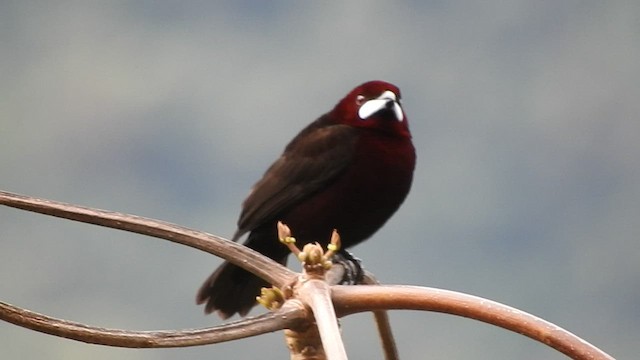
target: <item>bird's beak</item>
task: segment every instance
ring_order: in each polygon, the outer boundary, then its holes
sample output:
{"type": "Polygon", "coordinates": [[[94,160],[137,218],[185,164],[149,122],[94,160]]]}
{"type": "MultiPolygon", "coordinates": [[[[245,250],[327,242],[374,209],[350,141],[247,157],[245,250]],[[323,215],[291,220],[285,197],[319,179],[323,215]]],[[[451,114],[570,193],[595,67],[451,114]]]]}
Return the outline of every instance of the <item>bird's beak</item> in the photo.
{"type": "Polygon", "coordinates": [[[404,121],[404,115],[401,107],[397,100],[396,94],[391,91],[387,90],[378,97],[374,99],[369,100],[362,104],[358,111],[359,117],[364,120],[376,113],[383,110],[387,110],[392,111],[395,116],[396,120],[400,121],[404,121]]]}

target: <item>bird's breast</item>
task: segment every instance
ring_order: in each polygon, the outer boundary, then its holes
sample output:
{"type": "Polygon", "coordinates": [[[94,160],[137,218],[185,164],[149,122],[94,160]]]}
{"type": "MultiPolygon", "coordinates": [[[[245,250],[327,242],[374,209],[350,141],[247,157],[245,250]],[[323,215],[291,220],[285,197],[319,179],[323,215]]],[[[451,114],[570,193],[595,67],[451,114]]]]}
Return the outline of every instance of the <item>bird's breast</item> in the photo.
{"type": "Polygon", "coordinates": [[[415,161],[415,150],[409,138],[392,137],[385,134],[363,134],[358,140],[354,149],[353,160],[335,180],[315,193],[309,198],[291,209],[284,217],[284,221],[291,225],[295,236],[304,243],[313,241],[326,242],[332,230],[337,229],[340,233],[345,246],[352,246],[368,238],[383,225],[399,207],[407,195],[411,186],[415,161]]]}

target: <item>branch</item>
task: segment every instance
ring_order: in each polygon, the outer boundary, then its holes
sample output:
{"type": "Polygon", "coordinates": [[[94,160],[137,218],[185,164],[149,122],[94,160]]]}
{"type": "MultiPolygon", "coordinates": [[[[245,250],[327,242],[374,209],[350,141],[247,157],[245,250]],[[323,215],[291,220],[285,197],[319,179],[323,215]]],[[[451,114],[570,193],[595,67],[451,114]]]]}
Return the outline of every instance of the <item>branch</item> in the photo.
{"type": "Polygon", "coordinates": [[[332,287],[332,297],[337,313],[341,316],[359,312],[392,309],[433,311],[462,316],[498,326],[524,335],[547,345],[574,359],[581,360],[614,360],[611,356],[566,330],[544,320],[514,308],[489,300],[474,296],[447,290],[423,287],[409,286],[371,286],[367,285],[351,286],[336,285],[332,287]]]}
{"type": "MultiPolygon", "coordinates": [[[[339,316],[365,311],[377,311],[389,309],[406,309],[442,312],[475,319],[519,333],[541,342],[575,359],[582,360],[612,360],[613,358],[592,345],[556,325],[516,309],[482,298],[446,290],[407,286],[336,286],[331,287],[331,296],[339,316]]],[[[213,328],[181,331],[150,331],[138,332],[92,327],[23,310],[0,302],[0,319],[38,331],[90,343],[124,347],[164,347],[193,346],[237,339],[287,328],[303,328],[308,325],[308,312],[300,306],[298,300],[284,303],[283,308],[276,312],[213,328]]],[[[292,283],[295,273],[258,253],[243,246],[216,236],[164,222],[126,214],[88,208],[0,191],[0,204],[29,211],[112,228],[160,238],[195,248],[221,257],[261,277],[278,288],[292,283]]],[[[309,304],[319,301],[316,297],[303,299],[309,304]]],[[[323,290],[326,295],[327,284],[323,282],[323,290]]],[[[334,341],[326,339],[329,344],[334,341]]]]}
{"type": "Polygon", "coordinates": [[[189,246],[216,255],[258,276],[274,286],[281,287],[292,281],[296,273],[263,255],[242,245],[217,236],[157,220],[150,219],[138,216],[79,206],[70,204],[20,195],[8,192],[0,191],[0,205],[5,205],[11,207],[38,213],[140,234],[163,239],[189,246]]]}
{"type": "MultiPolygon", "coordinates": [[[[399,360],[399,355],[397,347],[390,323],[388,312],[384,310],[373,311],[374,318],[378,331],[382,346],[385,356],[385,360],[399,360]]],[[[367,271],[365,271],[362,283],[366,285],[381,285],[372,274],[367,271]]]]}
{"type": "Polygon", "coordinates": [[[300,327],[307,323],[308,313],[300,303],[290,302],[278,310],[255,317],[211,328],[183,330],[159,331],[132,331],[94,327],[70,321],[58,319],[19,308],[0,301],[0,319],[36,331],[87,343],[128,348],[158,348],[181,347],[205,345],[244,338],[284,329],[300,327]]]}
{"type": "Polygon", "coordinates": [[[314,279],[310,279],[303,282],[297,290],[299,298],[312,309],[324,350],[328,359],[341,360],[346,360],[347,356],[336,316],[331,299],[331,291],[329,286],[324,280],[314,279]]]}

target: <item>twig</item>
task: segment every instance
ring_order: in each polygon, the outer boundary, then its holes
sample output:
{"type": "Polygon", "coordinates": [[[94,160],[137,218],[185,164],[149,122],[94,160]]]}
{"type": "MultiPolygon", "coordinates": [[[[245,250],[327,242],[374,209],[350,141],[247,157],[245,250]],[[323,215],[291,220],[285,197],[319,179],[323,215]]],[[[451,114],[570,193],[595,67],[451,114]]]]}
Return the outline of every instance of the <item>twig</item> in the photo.
{"type": "Polygon", "coordinates": [[[332,267],[331,257],[340,249],[340,236],[334,229],[326,253],[319,243],[304,245],[302,251],[297,247],[290,228],[285,224],[278,222],[278,236],[281,242],[289,248],[302,264],[303,272],[293,286],[292,293],[296,301],[300,301],[311,309],[317,329],[303,329],[286,333],[292,359],[316,359],[347,360],[347,355],[340,333],[338,322],[331,298],[330,286],[326,279],[326,274],[332,267]],[[318,348],[319,343],[322,349],[318,348]]]}
{"type": "MultiPolygon", "coordinates": [[[[399,355],[397,347],[390,323],[388,312],[385,310],[379,310],[377,311],[373,311],[374,318],[378,331],[379,337],[381,342],[386,360],[399,360],[399,355]]],[[[363,279],[363,284],[372,285],[380,285],[379,283],[371,273],[365,271],[363,279]]]]}

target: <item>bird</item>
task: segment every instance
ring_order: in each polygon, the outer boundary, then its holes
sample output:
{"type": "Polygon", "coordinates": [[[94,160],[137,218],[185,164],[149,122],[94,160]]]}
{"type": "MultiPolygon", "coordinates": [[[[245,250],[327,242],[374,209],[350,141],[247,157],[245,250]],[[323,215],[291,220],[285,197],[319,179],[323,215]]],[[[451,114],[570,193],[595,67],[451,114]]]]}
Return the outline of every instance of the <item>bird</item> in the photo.
{"type": "MultiPolygon", "coordinates": [[[[244,245],[265,255],[285,266],[290,251],[278,241],[277,224],[280,220],[291,228],[299,245],[316,242],[326,246],[334,229],[339,232],[342,243],[342,251],[367,239],[383,226],[404,201],[411,187],[416,160],[416,155],[406,115],[401,104],[401,94],[398,87],[385,81],[376,80],[366,82],[354,88],[329,111],[301,130],[285,148],[282,154],[266,171],[263,176],[253,187],[243,203],[233,240],[237,242],[243,235],[249,233],[244,245]]],[[[203,284],[196,295],[196,304],[205,304],[205,314],[216,312],[223,320],[236,314],[245,317],[255,304],[261,288],[269,286],[265,281],[235,265],[225,262],[216,269],[203,284]]]]}

